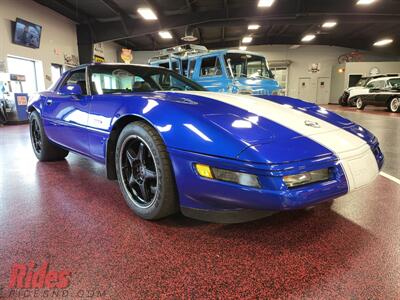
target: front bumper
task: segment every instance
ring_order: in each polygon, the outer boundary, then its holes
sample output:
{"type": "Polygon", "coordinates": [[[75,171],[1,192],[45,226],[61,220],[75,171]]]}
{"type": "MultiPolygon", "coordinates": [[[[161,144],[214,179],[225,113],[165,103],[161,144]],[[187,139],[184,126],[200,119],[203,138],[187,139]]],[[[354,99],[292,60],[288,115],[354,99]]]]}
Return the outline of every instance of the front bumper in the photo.
{"type": "Polygon", "coordinates": [[[342,168],[335,158],[326,159],[282,165],[279,169],[276,165],[272,168],[264,164],[254,164],[241,161],[215,157],[173,149],[169,149],[170,156],[175,174],[181,207],[186,208],[209,210],[230,210],[243,209],[277,211],[296,209],[311,206],[343,195],[348,192],[346,177],[342,168]],[[202,178],[194,170],[194,163],[201,163],[220,168],[255,174],[259,177],[261,188],[253,188],[231,183],[202,178]],[[304,172],[324,168],[331,168],[331,179],[327,181],[290,189],[283,183],[282,176],[294,174],[300,170],[304,172]]]}

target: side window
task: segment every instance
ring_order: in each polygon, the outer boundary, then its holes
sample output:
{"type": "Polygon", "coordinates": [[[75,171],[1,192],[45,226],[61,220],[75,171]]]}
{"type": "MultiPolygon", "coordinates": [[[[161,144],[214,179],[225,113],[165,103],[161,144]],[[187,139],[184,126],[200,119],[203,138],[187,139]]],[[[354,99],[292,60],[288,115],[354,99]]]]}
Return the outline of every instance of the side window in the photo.
{"type": "Polygon", "coordinates": [[[374,82],[371,82],[367,84],[369,85],[365,86],[370,89],[375,88],[375,86],[374,82]]]}
{"type": "Polygon", "coordinates": [[[176,61],[172,61],[171,64],[171,68],[172,66],[171,70],[179,74],[180,70],[179,69],[179,63],[176,61]]]}
{"type": "Polygon", "coordinates": [[[376,88],[384,88],[385,84],[385,81],[381,81],[383,80],[376,82],[376,88]]]}
{"type": "Polygon", "coordinates": [[[70,84],[76,84],[80,85],[81,88],[84,95],[87,95],[85,69],[80,69],[82,70],[75,71],[71,73],[63,83],[62,86],[64,86],[70,84]]]}
{"type": "Polygon", "coordinates": [[[165,62],[167,63],[160,63],[159,66],[161,67],[165,67],[163,68],[169,69],[169,62],[165,62]]]}
{"type": "Polygon", "coordinates": [[[182,75],[186,77],[188,77],[188,60],[182,60],[182,75]]]}
{"type": "Polygon", "coordinates": [[[210,58],[206,58],[202,59],[201,68],[201,76],[205,77],[212,76],[218,76],[222,75],[222,71],[220,62],[218,57],[208,57],[210,58]]]}
{"type": "Polygon", "coordinates": [[[194,69],[195,71],[196,60],[194,59],[190,61],[188,71],[188,78],[192,78],[193,77],[194,69]]]}

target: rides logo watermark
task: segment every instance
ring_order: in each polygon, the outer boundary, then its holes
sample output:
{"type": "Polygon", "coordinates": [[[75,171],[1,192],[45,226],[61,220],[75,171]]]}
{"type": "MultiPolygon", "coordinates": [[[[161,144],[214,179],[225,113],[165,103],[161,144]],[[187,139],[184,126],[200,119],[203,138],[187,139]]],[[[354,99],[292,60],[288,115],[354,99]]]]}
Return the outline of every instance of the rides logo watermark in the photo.
{"type": "Polygon", "coordinates": [[[4,297],[15,298],[65,298],[69,297],[80,298],[89,298],[105,296],[105,292],[96,291],[82,290],[72,292],[68,288],[71,282],[72,274],[71,270],[56,270],[49,268],[49,264],[46,260],[40,265],[36,265],[35,261],[31,261],[27,264],[19,263],[15,263],[12,265],[8,284],[7,288],[0,287],[0,298],[4,297]]]}

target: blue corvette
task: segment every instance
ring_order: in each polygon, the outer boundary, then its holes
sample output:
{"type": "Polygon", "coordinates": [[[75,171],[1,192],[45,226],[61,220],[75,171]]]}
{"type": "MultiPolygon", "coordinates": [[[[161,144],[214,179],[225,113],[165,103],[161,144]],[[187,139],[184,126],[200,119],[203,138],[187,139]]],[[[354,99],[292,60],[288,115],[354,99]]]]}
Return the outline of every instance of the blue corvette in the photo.
{"type": "Polygon", "coordinates": [[[30,133],[34,153],[40,161],[62,160],[71,151],[87,156],[105,165],[108,178],[118,181],[126,202],[135,213],[146,219],[160,219],[181,210],[187,216],[218,222],[237,222],[257,218],[269,212],[302,208],[333,199],[368,185],[376,178],[383,163],[383,157],[377,139],[364,128],[318,106],[288,97],[237,95],[207,92],[199,85],[167,69],[145,66],[117,64],[92,64],[78,67],[65,73],[53,87],[30,99],[28,109],[30,116],[30,133]]]}

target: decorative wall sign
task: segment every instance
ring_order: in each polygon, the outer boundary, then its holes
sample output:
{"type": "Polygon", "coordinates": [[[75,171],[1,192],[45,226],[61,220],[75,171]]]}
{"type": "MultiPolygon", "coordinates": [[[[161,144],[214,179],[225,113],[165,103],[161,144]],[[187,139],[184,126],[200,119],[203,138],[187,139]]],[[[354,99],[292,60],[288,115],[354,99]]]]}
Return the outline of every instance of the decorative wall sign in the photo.
{"type": "Polygon", "coordinates": [[[72,54],[71,55],[65,54],[64,55],[64,64],[68,66],[78,66],[79,64],[79,60],[77,56],[72,54]]]}
{"type": "Polygon", "coordinates": [[[98,62],[100,63],[105,62],[104,50],[103,43],[100,42],[93,45],[93,60],[94,62],[98,62]]]}
{"type": "Polygon", "coordinates": [[[373,76],[380,74],[380,69],[378,67],[374,67],[370,69],[369,73],[372,77],[373,76]]]}
{"type": "Polygon", "coordinates": [[[310,64],[308,70],[309,73],[316,73],[320,72],[321,68],[321,64],[319,63],[312,63],[314,64],[310,64]]]}
{"type": "Polygon", "coordinates": [[[121,59],[125,62],[123,63],[130,64],[132,62],[133,58],[132,50],[131,49],[123,48],[122,47],[120,58],[121,56],[121,59]]]}

